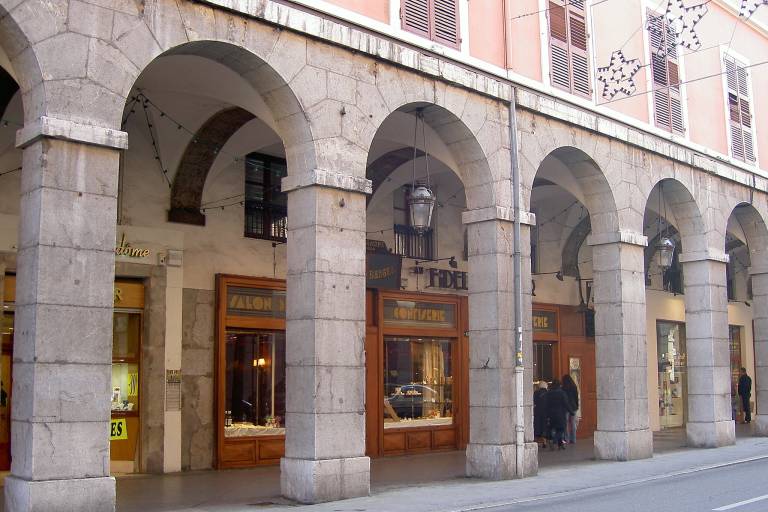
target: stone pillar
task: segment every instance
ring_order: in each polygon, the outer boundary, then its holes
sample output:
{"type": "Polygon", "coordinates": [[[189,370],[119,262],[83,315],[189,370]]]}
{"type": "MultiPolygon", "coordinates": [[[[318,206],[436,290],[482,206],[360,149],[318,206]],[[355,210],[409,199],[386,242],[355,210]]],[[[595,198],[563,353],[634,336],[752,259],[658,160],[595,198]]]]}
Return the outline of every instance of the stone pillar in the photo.
{"type": "Polygon", "coordinates": [[[751,376],[753,381],[752,399],[756,402],[756,409],[753,413],[753,422],[755,426],[755,434],[759,436],[768,436],[768,268],[757,269],[754,265],[750,270],[752,281],[752,290],[753,296],[752,301],[754,329],[753,335],[754,343],[755,374],[751,376]]]}
{"type": "Polygon", "coordinates": [[[535,475],[538,469],[537,444],[533,442],[532,421],[532,365],[530,273],[530,225],[521,225],[521,246],[523,253],[522,279],[524,293],[523,298],[524,353],[523,400],[525,437],[523,447],[517,444],[517,410],[518,400],[515,373],[515,305],[513,255],[513,226],[507,209],[489,208],[464,212],[463,218],[468,230],[469,265],[471,274],[469,286],[469,415],[470,419],[469,442],[466,452],[466,476],[501,480],[535,475]],[[517,450],[523,450],[522,471],[517,470],[517,450]]]}
{"type": "Polygon", "coordinates": [[[126,133],[73,125],[66,133],[76,133],[89,139],[80,141],[50,139],[46,134],[47,122],[40,123],[36,132],[19,131],[19,146],[24,147],[19,232],[12,407],[12,472],[5,482],[5,510],[9,512],[28,511],[115,511],[115,480],[110,476],[109,439],[114,261],[118,167],[118,150],[128,145],[126,133]]]}
{"type": "Polygon", "coordinates": [[[318,170],[305,175],[289,176],[283,180],[283,190],[288,191],[289,210],[286,333],[286,451],[281,463],[281,489],[285,497],[304,503],[314,503],[368,495],[370,488],[370,460],[365,454],[365,264],[366,194],[371,192],[371,182],[366,179],[318,170]]]}
{"type": "Polygon", "coordinates": [[[645,302],[644,253],[647,240],[642,234],[627,232],[591,235],[588,243],[592,247],[594,290],[597,396],[597,429],[594,435],[595,456],[599,459],[624,461],[651,457],[653,452],[653,439],[649,424],[647,377],[646,309],[645,302]]]}
{"type": "Polygon", "coordinates": [[[681,254],[680,261],[683,265],[686,318],[686,349],[688,393],[688,417],[686,423],[687,444],[694,447],[717,447],[734,444],[735,440],[735,427],[731,410],[731,388],[726,276],[727,255],[701,254],[681,254]]]}

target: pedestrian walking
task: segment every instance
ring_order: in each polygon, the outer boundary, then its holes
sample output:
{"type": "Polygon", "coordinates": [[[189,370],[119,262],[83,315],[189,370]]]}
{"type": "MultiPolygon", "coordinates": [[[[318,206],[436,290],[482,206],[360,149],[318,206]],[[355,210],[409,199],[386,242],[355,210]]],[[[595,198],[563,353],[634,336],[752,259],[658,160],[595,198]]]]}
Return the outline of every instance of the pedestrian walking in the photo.
{"type": "Polygon", "coordinates": [[[576,440],[576,435],[578,424],[578,418],[577,414],[579,407],[579,392],[576,384],[569,374],[563,375],[562,384],[562,388],[570,400],[570,404],[573,412],[567,412],[567,440],[569,444],[575,444],[576,440]]]}
{"type": "Polygon", "coordinates": [[[549,386],[549,390],[546,395],[546,408],[549,424],[552,434],[552,440],[551,449],[554,450],[555,445],[560,449],[565,449],[565,440],[566,418],[567,413],[571,412],[575,412],[571,405],[567,395],[562,389],[559,382],[556,378],[549,386]]]}
{"type": "Polygon", "coordinates": [[[533,395],[534,413],[534,436],[543,448],[546,444],[548,427],[547,418],[546,403],[547,385],[546,381],[540,381],[533,395]]]}
{"type": "Polygon", "coordinates": [[[740,376],[738,382],[738,395],[740,396],[742,404],[742,409],[744,413],[744,423],[751,423],[751,413],[750,404],[752,385],[752,379],[747,374],[746,370],[743,366],[740,370],[740,376]]]}

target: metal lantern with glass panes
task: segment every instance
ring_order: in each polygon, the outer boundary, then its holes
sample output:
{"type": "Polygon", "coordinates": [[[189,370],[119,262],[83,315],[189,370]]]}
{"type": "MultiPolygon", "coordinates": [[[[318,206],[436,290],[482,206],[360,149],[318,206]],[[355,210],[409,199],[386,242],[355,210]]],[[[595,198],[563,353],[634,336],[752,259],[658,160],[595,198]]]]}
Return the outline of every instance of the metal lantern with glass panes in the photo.
{"type": "Polygon", "coordinates": [[[434,193],[428,187],[423,184],[416,184],[409,195],[408,201],[411,225],[417,233],[422,233],[426,231],[430,228],[433,209],[436,201],[434,193]]]}
{"type": "Polygon", "coordinates": [[[668,270],[672,265],[675,246],[674,242],[668,237],[664,235],[656,245],[656,250],[659,256],[659,265],[663,271],[668,270]]]}

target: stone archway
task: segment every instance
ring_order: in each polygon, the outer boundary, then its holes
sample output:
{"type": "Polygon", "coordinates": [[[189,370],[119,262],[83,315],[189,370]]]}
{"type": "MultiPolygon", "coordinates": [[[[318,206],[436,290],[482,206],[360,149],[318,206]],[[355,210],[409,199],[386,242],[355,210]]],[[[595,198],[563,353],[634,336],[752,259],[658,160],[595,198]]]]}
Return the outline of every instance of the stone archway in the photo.
{"type": "Polygon", "coordinates": [[[751,282],[752,298],[751,302],[754,352],[754,375],[752,375],[752,397],[757,409],[752,411],[752,420],[755,424],[755,435],[768,437],[768,269],[768,227],[764,218],[760,213],[760,209],[765,207],[763,197],[757,199],[757,205],[752,202],[741,202],[732,209],[729,218],[736,221],[743,234],[749,256],[749,278],[751,282]]]}

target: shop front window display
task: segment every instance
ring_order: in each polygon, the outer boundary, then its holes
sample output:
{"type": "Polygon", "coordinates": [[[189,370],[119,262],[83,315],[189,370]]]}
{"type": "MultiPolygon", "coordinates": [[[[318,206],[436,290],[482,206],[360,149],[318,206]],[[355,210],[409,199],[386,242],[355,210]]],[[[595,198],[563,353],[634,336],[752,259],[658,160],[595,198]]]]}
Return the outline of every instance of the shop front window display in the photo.
{"type": "Polygon", "coordinates": [[[421,427],[451,425],[453,421],[453,412],[452,387],[453,383],[452,340],[445,339],[387,336],[384,340],[385,367],[384,372],[384,428],[421,427]]]}
{"type": "Polygon", "coordinates": [[[248,437],[264,435],[285,435],[285,335],[282,331],[226,330],[226,372],[225,395],[224,428],[225,437],[248,437]]]}
{"type": "Polygon", "coordinates": [[[686,356],[684,324],[672,322],[658,321],[657,327],[658,372],[659,378],[659,415],[661,428],[681,427],[685,424],[687,413],[687,399],[686,356]]]}
{"type": "Polygon", "coordinates": [[[115,312],[113,319],[113,351],[111,408],[112,412],[138,412],[139,398],[139,357],[141,330],[141,313],[121,312],[115,312]]]}

